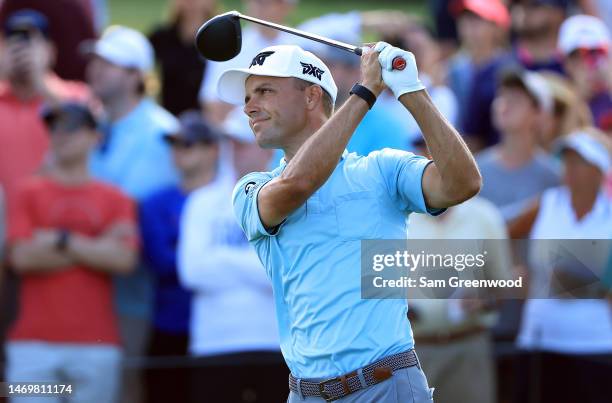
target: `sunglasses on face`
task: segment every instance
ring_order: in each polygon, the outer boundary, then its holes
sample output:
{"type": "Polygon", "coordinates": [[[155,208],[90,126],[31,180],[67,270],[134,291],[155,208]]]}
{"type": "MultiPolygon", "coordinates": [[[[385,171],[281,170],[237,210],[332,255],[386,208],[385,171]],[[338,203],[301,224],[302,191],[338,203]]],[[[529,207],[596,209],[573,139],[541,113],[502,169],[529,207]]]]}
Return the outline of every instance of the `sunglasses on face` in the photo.
{"type": "Polygon", "coordinates": [[[608,49],[603,47],[599,48],[580,48],[571,53],[580,59],[584,61],[589,65],[596,65],[600,61],[608,57],[608,49]]]}
{"type": "Polygon", "coordinates": [[[51,124],[48,128],[48,133],[50,136],[65,135],[69,135],[73,134],[85,126],[81,124],[51,124]]]}
{"type": "Polygon", "coordinates": [[[210,141],[194,141],[182,139],[174,138],[166,138],[166,142],[171,148],[176,149],[184,150],[191,149],[196,145],[210,146],[213,143],[210,141]]]}
{"type": "Polygon", "coordinates": [[[195,144],[195,143],[191,141],[173,138],[169,138],[165,140],[167,141],[166,142],[171,148],[176,149],[191,149],[195,144]]]}

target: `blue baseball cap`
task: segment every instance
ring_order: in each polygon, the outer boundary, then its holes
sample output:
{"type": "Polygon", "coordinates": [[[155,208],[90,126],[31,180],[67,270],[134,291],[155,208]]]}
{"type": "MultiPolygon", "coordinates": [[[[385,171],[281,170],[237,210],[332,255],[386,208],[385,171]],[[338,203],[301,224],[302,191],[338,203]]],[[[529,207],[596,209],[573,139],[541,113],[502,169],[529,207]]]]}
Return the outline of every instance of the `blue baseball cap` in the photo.
{"type": "Polygon", "coordinates": [[[49,37],[49,24],[47,18],[42,14],[34,10],[28,9],[23,9],[10,14],[4,22],[3,31],[5,36],[8,37],[21,32],[39,31],[44,37],[49,37]]]}
{"type": "Polygon", "coordinates": [[[189,143],[199,143],[212,144],[218,142],[221,136],[205,119],[199,111],[193,110],[182,112],[178,117],[180,126],[176,132],[167,134],[163,136],[164,140],[168,143],[171,144],[176,141],[183,141],[189,143]]]}
{"type": "Polygon", "coordinates": [[[47,105],[43,107],[40,114],[45,124],[50,131],[60,130],[66,132],[72,132],[82,127],[87,127],[94,130],[97,126],[97,121],[94,115],[88,106],[82,103],[71,101],[67,101],[56,105],[47,105]]]}

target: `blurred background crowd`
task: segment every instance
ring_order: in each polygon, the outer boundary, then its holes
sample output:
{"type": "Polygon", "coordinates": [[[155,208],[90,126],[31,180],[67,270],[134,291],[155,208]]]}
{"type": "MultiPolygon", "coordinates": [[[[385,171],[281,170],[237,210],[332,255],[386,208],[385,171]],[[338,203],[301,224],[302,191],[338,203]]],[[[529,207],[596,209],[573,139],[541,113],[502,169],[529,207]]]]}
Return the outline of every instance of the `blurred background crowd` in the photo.
{"type": "MultiPolygon", "coordinates": [[[[612,2],[605,0],[433,0],[427,1],[199,0],[137,1],[76,0],[0,0],[0,232],[1,338],[0,368],[6,381],[50,381],[74,384],[79,402],[273,402],[286,400],[288,371],[280,354],[271,288],[263,268],[234,219],[231,204],[232,187],[243,174],[276,166],[283,154],[257,148],[243,111],[220,101],[215,87],[219,76],[227,67],[246,67],[261,48],[276,44],[298,44],[320,56],[329,66],[339,88],[337,108],[347,99],[351,86],[359,80],[359,57],[255,25],[243,25],[242,53],[222,64],[201,59],[192,40],[200,23],[221,12],[237,8],[251,16],[290,25],[353,44],[383,40],[415,53],[421,78],[440,111],[457,127],[476,156],[484,180],[480,195],[436,218],[412,216],[408,237],[498,239],[499,250],[487,273],[500,277],[526,276],[532,285],[553,287],[555,279],[571,277],[553,267],[521,263],[522,252],[511,249],[508,239],[609,239],[612,234],[612,181],[610,159],[612,128],[612,2]]],[[[612,263],[586,293],[561,300],[540,299],[485,301],[475,298],[411,301],[409,312],[418,353],[437,402],[609,402],[612,395],[612,263]]],[[[415,119],[388,93],[383,93],[357,129],[347,148],[362,155],[387,147],[428,154],[415,119]]]]}

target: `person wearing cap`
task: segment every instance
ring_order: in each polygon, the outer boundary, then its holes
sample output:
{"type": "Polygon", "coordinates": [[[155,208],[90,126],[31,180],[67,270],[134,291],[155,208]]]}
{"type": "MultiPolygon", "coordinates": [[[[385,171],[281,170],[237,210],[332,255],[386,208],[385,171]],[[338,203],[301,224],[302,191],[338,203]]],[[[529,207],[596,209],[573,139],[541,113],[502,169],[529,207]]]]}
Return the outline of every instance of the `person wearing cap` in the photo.
{"type": "MultiPolygon", "coordinates": [[[[559,248],[550,250],[561,240],[565,240],[562,247],[575,253],[578,258],[587,246],[574,247],[566,240],[609,240],[612,226],[612,201],[603,193],[602,182],[611,165],[609,137],[593,126],[577,130],[561,139],[557,147],[565,167],[562,185],[545,191],[538,200],[510,225],[511,234],[516,237],[526,237],[533,240],[550,240],[531,242],[535,249],[530,255],[530,299],[525,304],[518,345],[526,353],[522,365],[524,401],[531,395],[541,402],[605,402],[612,395],[612,321],[610,301],[606,299],[606,288],[597,286],[605,261],[600,265],[589,264],[590,275],[596,275],[595,281],[591,280],[586,288],[581,272],[571,266],[555,265],[543,255],[554,253],[559,256],[559,248]]],[[[588,256],[597,260],[595,248],[588,256]]],[[[604,259],[609,256],[609,251],[605,250],[604,259]]]]}
{"type": "Polygon", "coordinates": [[[49,25],[49,38],[53,42],[56,55],[54,62],[53,69],[60,78],[67,80],[84,81],[84,77],[86,61],[79,49],[79,45],[84,41],[97,37],[99,31],[94,27],[93,14],[93,1],[69,0],[57,0],[50,2],[46,0],[2,0],[0,4],[0,21],[4,21],[10,15],[21,10],[30,9],[39,13],[47,18],[49,25]]]}
{"type": "Polygon", "coordinates": [[[576,87],[579,94],[589,105],[596,126],[607,132],[612,133],[612,73],[612,65],[610,53],[612,38],[609,30],[601,20],[595,17],[586,15],[575,15],[563,22],[559,35],[558,46],[564,57],[564,66],[568,75],[576,87]]]}
{"type": "MultiPolygon", "coordinates": [[[[115,403],[119,391],[122,354],[117,315],[112,300],[112,276],[128,274],[133,268],[137,255],[138,238],[133,201],[116,188],[92,178],[88,166],[88,157],[98,141],[97,123],[89,109],[81,103],[62,103],[44,110],[42,115],[50,135],[50,168],[44,175],[34,176],[23,182],[18,191],[15,203],[10,207],[8,242],[11,267],[21,279],[18,316],[9,334],[6,377],[9,382],[46,382],[72,384],[75,401],[115,403]]],[[[26,398],[14,401],[33,401],[37,398],[26,398]]]]}
{"type": "MultiPolygon", "coordinates": [[[[282,31],[271,29],[254,23],[242,29],[242,43],[241,52],[231,60],[220,62],[208,61],[199,93],[199,99],[204,113],[208,120],[214,124],[221,125],[233,107],[223,102],[217,91],[217,82],[224,71],[231,68],[241,67],[249,63],[256,54],[257,50],[269,46],[286,43],[295,43],[297,38],[282,31]]],[[[292,12],[298,0],[243,0],[242,3],[245,9],[245,14],[278,24],[285,24],[287,16],[292,12]]]]}
{"type": "Polygon", "coordinates": [[[407,316],[406,301],[361,299],[360,240],[406,238],[406,215],[414,212],[440,214],[445,208],[469,199],[480,189],[480,174],[470,153],[458,134],[436,109],[419,79],[414,55],[380,41],[362,56],[361,83],[353,87],[350,98],[335,113],[333,109],[338,90],[328,68],[318,57],[295,46],[275,46],[263,49],[246,68],[226,71],[219,81],[219,92],[226,101],[243,104],[257,143],[264,148],[281,148],[285,155],[279,167],[270,172],[254,172],[243,177],[233,189],[234,211],[239,223],[263,264],[272,282],[282,352],[291,372],[289,403],[306,398],[313,400],[430,402],[432,395],[413,349],[414,345],[407,316]],[[421,126],[434,161],[402,151],[386,149],[362,157],[344,150],[356,127],[387,85],[421,126]],[[391,60],[399,56],[407,62],[404,70],[391,70],[391,60]]]}
{"type": "Polygon", "coordinates": [[[232,190],[238,178],[249,172],[266,170],[271,156],[271,150],[264,150],[257,146],[246,116],[240,108],[235,108],[228,116],[223,126],[224,135],[218,157],[211,162],[217,163],[213,180],[190,195],[182,215],[178,251],[178,265],[181,284],[193,292],[189,350],[191,355],[197,358],[199,365],[194,369],[192,379],[192,401],[231,402],[243,401],[244,396],[255,395],[259,402],[281,402],[286,396],[286,381],[288,373],[280,352],[277,326],[274,319],[274,301],[269,281],[258,257],[235,220],[231,203],[232,190]]]}
{"type": "Polygon", "coordinates": [[[21,10],[7,16],[2,25],[2,35],[5,43],[0,52],[0,70],[4,79],[0,79],[0,184],[4,187],[8,205],[12,201],[15,188],[22,179],[42,168],[49,145],[48,133],[39,116],[39,110],[44,103],[54,103],[60,100],[84,100],[90,97],[85,84],[62,80],[52,72],[55,56],[55,50],[48,37],[49,27],[47,19],[41,14],[32,10],[21,10]]]}
{"type": "MultiPolygon", "coordinates": [[[[91,155],[90,166],[95,177],[118,186],[138,203],[155,192],[178,182],[178,175],[171,156],[171,151],[164,142],[163,135],[177,131],[178,125],[177,119],[146,95],[146,78],[153,66],[153,50],[147,38],[136,30],[121,26],[110,26],[103,34],[100,39],[87,48],[90,58],[86,73],[87,79],[92,91],[102,103],[105,116],[102,120],[102,137],[98,146],[91,155]]],[[[120,314],[122,335],[126,354],[130,356],[144,355],[153,303],[153,287],[150,275],[142,261],[132,275],[116,280],[116,301],[120,314]]],[[[134,379],[124,382],[127,388],[121,395],[125,402],[138,402],[142,390],[139,370],[126,371],[126,376],[134,379]]]]}
{"type": "Polygon", "coordinates": [[[538,147],[538,132],[543,114],[552,112],[553,102],[551,91],[545,79],[538,73],[513,68],[503,72],[499,81],[499,87],[492,106],[493,122],[502,135],[500,143],[477,154],[476,158],[483,176],[483,185],[480,195],[494,203],[500,209],[505,220],[508,221],[514,218],[536,197],[545,189],[558,185],[559,181],[558,169],[550,156],[538,147]]]}
{"type": "Polygon", "coordinates": [[[500,0],[486,1],[472,1],[456,0],[450,2],[450,10],[457,22],[457,30],[460,46],[459,51],[450,58],[448,68],[448,78],[449,86],[457,97],[461,116],[466,113],[465,109],[468,101],[469,92],[472,85],[474,72],[480,66],[488,63],[503,52],[502,48],[505,44],[510,21],[509,13],[505,5],[500,0]]]}
{"type": "MultiPolygon", "coordinates": [[[[172,151],[173,161],[181,178],[178,185],[169,185],[147,197],[141,202],[139,218],[141,234],[143,242],[143,257],[154,278],[155,292],[152,327],[147,354],[152,357],[169,356],[187,356],[188,346],[191,292],[180,285],[177,270],[176,255],[180,229],[179,224],[185,201],[191,192],[210,183],[214,176],[218,150],[219,135],[206,122],[198,110],[185,111],[179,116],[180,126],[178,131],[164,135],[164,140],[172,151]]],[[[173,368],[171,372],[166,369],[151,368],[145,373],[146,389],[145,402],[167,402],[173,399],[183,402],[189,401],[189,371],[183,368],[173,368]]]]}

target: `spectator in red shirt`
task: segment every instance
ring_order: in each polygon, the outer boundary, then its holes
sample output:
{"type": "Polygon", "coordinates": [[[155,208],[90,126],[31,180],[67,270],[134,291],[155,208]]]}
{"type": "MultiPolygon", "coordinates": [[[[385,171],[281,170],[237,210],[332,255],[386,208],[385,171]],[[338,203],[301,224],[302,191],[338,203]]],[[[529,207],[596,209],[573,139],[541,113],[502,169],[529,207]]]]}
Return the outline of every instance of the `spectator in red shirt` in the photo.
{"type": "Polygon", "coordinates": [[[119,386],[121,357],[117,319],[112,300],[112,274],[126,274],[135,266],[137,238],[134,204],[116,188],[92,179],[88,171],[88,157],[99,138],[92,113],[83,104],[63,103],[43,112],[44,121],[49,127],[52,162],[46,175],[32,177],[21,184],[9,213],[9,256],[13,269],[21,278],[18,317],[10,332],[7,347],[7,378],[10,382],[39,381],[72,384],[75,402],[114,403],[119,386]]]}
{"type": "Polygon", "coordinates": [[[83,41],[95,39],[96,35],[95,22],[95,11],[92,0],[2,0],[0,4],[0,21],[3,21],[12,14],[25,9],[34,10],[44,16],[49,22],[49,36],[57,48],[57,61],[53,67],[55,72],[63,79],[84,81],[86,59],[80,50],[79,46],[83,41]]]}
{"type": "Polygon", "coordinates": [[[10,15],[2,27],[5,44],[0,52],[0,70],[7,81],[0,81],[0,183],[4,188],[8,204],[10,204],[17,184],[24,178],[36,172],[42,165],[49,143],[47,132],[39,117],[39,112],[43,103],[53,103],[60,99],[86,99],[89,95],[86,86],[80,83],[64,81],[57,77],[51,70],[55,56],[55,50],[48,37],[49,28],[47,20],[42,14],[31,10],[23,10],[10,15]]]}

